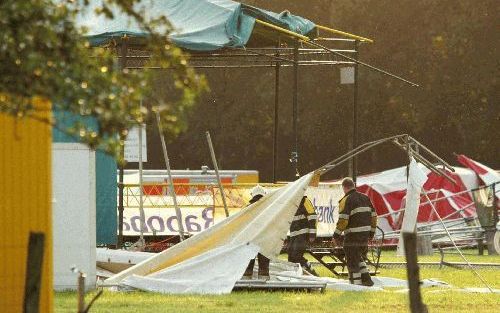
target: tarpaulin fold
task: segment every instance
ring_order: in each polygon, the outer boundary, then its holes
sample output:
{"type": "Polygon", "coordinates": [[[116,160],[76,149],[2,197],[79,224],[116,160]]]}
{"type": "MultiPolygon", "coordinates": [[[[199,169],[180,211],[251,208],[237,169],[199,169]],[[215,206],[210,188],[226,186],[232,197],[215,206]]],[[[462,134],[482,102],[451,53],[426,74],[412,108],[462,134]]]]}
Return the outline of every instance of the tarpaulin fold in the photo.
{"type": "MultiPolygon", "coordinates": [[[[400,229],[401,225],[400,215],[397,213],[404,205],[404,199],[406,194],[407,182],[406,166],[368,175],[360,176],[357,181],[358,191],[362,192],[369,196],[376,209],[379,219],[379,225],[384,231],[388,231],[400,229]],[[386,216],[381,219],[380,216],[386,216]]],[[[419,169],[428,177],[423,188],[428,194],[431,200],[447,197],[448,198],[433,203],[440,216],[449,216],[455,218],[475,216],[475,208],[470,194],[465,191],[478,187],[478,181],[474,172],[466,168],[454,167],[455,172],[445,171],[458,183],[454,184],[443,177],[431,171],[422,164],[418,164],[419,169]]],[[[423,196],[419,210],[418,219],[418,223],[424,223],[437,221],[437,217],[434,213],[431,206],[427,203],[427,199],[423,196]]]]}
{"type": "MultiPolygon", "coordinates": [[[[500,174],[494,170],[483,164],[467,157],[464,155],[458,155],[457,159],[458,162],[474,171],[484,184],[487,185],[495,184],[500,182],[500,174]]],[[[500,198],[500,187],[495,187],[496,193],[497,198],[500,198]]]]}
{"type": "Polygon", "coordinates": [[[131,287],[147,291],[178,294],[183,293],[210,294],[223,294],[230,293],[234,286],[235,282],[241,278],[250,260],[254,258],[258,252],[259,246],[248,243],[236,245],[229,244],[209,251],[198,256],[147,276],[132,275],[123,280],[121,284],[131,287]]]}
{"type": "MultiPolygon", "coordinates": [[[[232,216],[208,229],[154,256],[106,280],[105,285],[115,285],[120,283],[125,279],[133,275],[146,276],[168,268],[172,269],[176,266],[198,263],[201,259],[209,257],[209,253],[225,247],[239,247],[248,243],[257,247],[260,253],[271,259],[275,259],[279,254],[296,211],[311,179],[312,172],[295,181],[271,193],[232,216]]],[[[225,265],[222,257],[211,258],[211,262],[214,266],[225,265]]],[[[244,253],[245,257],[241,257],[238,264],[243,263],[240,275],[243,274],[245,268],[248,263],[248,259],[244,253]]],[[[210,293],[221,293],[221,289],[213,289],[210,293]]],[[[196,281],[197,277],[191,276],[191,280],[196,281]]]]}

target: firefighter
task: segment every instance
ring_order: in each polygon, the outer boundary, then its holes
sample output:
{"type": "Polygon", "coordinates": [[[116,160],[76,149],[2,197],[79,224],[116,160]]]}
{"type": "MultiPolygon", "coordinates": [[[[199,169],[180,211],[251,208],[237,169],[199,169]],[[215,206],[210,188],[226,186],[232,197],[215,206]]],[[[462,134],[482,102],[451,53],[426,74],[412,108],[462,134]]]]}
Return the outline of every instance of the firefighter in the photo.
{"type": "Polygon", "coordinates": [[[304,258],[304,254],[309,244],[314,242],[316,235],[317,214],[314,207],[310,200],[305,195],[302,199],[290,226],[290,232],[287,250],[289,262],[298,263],[304,268],[312,274],[318,276],[312,268],[309,262],[304,258]]]}
{"type": "Polygon", "coordinates": [[[348,177],[342,181],[342,185],[345,195],[339,202],[339,218],[336,229],[333,236],[334,245],[339,245],[342,233],[344,234],[343,247],[345,253],[350,283],[356,285],[373,286],[373,282],[363,258],[367,251],[368,247],[368,241],[374,236],[377,224],[377,216],[374,208],[369,198],[365,195],[356,191],[354,181],[348,177]]]}
{"type": "MultiPolygon", "coordinates": [[[[257,257],[258,261],[258,280],[269,280],[270,276],[269,275],[269,266],[270,260],[262,254],[258,253],[257,257]]],[[[249,205],[254,203],[261,199],[266,193],[266,190],[262,186],[258,185],[252,189],[250,193],[252,197],[250,201],[249,200],[249,205]]],[[[253,271],[255,263],[255,259],[252,259],[249,263],[242,278],[244,280],[251,280],[253,277],[253,271]]]]}

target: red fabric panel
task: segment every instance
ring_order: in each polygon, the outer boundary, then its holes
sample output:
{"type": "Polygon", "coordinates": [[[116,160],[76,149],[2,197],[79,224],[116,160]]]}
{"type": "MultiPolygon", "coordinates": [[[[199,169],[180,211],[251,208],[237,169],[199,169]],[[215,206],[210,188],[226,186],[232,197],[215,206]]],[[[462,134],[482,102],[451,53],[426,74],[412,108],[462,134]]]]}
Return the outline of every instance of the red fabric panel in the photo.
{"type": "Polygon", "coordinates": [[[479,175],[482,175],[487,174],[487,170],[482,167],[474,161],[471,159],[462,154],[457,157],[458,162],[467,167],[471,169],[479,175]]]}

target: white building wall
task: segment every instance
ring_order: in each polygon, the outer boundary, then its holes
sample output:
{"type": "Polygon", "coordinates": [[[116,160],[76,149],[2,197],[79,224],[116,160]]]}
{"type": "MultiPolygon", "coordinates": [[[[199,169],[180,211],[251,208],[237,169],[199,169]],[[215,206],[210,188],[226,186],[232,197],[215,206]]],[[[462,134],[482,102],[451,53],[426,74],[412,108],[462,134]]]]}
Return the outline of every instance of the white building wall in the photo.
{"type": "Polygon", "coordinates": [[[52,164],[53,224],[53,236],[54,290],[61,290],[76,289],[77,275],[70,270],[74,266],[86,274],[86,288],[91,289],[95,288],[96,278],[96,217],[95,184],[96,179],[95,170],[95,152],[80,143],[52,143],[52,164]]]}

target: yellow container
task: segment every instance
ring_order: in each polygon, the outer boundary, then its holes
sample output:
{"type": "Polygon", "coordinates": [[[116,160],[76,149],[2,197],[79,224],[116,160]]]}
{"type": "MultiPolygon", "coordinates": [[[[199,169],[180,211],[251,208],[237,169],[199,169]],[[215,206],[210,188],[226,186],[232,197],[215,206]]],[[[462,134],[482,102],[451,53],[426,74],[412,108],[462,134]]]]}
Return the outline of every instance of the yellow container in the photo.
{"type": "Polygon", "coordinates": [[[51,178],[51,127],[47,122],[51,115],[50,102],[35,98],[33,100],[36,110],[33,117],[14,118],[5,114],[0,113],[0,267],[0,311],[7,313],[14,313],[23,312],[23,307],[29,232],[43,232],[45,236],[45,243],[41,289],[40,294],[40,312],[52,312],[53,303],[52,282],[51,178]]]}

